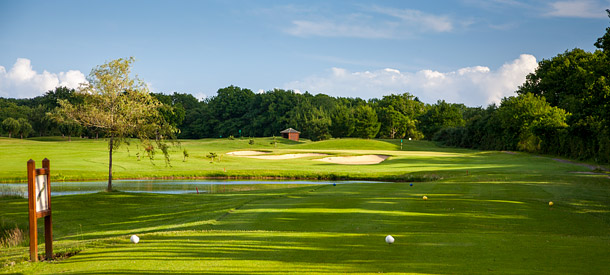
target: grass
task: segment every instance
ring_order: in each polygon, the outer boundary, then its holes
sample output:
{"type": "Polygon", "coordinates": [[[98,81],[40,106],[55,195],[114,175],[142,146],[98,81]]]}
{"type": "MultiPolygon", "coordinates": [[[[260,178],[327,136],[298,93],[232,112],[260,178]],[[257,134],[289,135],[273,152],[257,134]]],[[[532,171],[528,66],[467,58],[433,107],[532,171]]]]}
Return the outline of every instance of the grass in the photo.
{"type": "MultiPolygon", "coordinates": [[[[451,175],[457,166],[443,164],[441,159],[460,158],[468,162],[471,158],[476,166],[486,165],[467,156],[475,156],[481,152],[458,149],[441,149],[428,142],[418,141],[405,142],[404,150],[400,151],[400,143],[396,140],[377,140],[339,139],[320,142],[295,142],[279,138],[277,147],[272,145],[273,138],[255,138],[255,145],[250,145],[248,139],[226,139],[182,140],[180,147],[173,147],[171,154],[171,166],[166,166],[162,156],[159,152],[153,162],[146,158],[137,159],[138,147],[136,141],[129,146],[124,146],[114,153],[113,164],[113,178],[118,179],[149,178],[190,178],[201,177],[253,178],[352,179],[415,180],[426,180],[425,176],[417,175],[433,170],[436,175],[451,175]],[[264,160],[230,156],[225,153],[236,150],[264,150],[276,154],[314,152],[335,155],[361,155],[374,153],[392,156],[382,165],[343,165],[312,161],[316,157],[288,160],[264,160]],[[413,160],[427,162],[440,157],[438,166],[426,170],[414,165],[413,160]],[[213,162],[205,156],[212,152],[217,153],[221,159],[213,162]],[[187,161],[183,162],[183,149],[187,150],[190,156],[187,161]]],[[[107,142],[103,140],[90,140],[76,138],[69,142],[63,138],[48,138],[23,140],[0,138],[0,164],[0,182],[26,182],[27,178],[24,169],[25,163],[31,158],[40,166],[43,158],[51,159],[52,181],[67,181],[107,179],[108,171],[108,159],[107,142]]],[[[458,169],[468,169],[468,165],[462,165],[458,169]]]]}
{"type": "MultiPolygon", "coordinates": [[[[277,189],[265,187],[255,190],[196,195],[140,194],[116,192],[54,197],[52,204],[56,252],[76,255],[60,261],[35,263],[27,262],[27,246],[15,246],[1,249],[0,272],[14,273],[131,274],[142,273],[175,274],[331,273],[373,273],[468,274],[485,273],[512,274],[604,274],[610,269],[610,180],[607,176],[571,173],[587,168],[536,156],[439,148],[430,143],[420,142],[421,150],[399,151],[399,144],[386,141],[333,140],[320,143],[319,149],[314,148],[316,143],[284,143],[277,148],[262,146],[256,148],[275,152],[316,151],[338,154],[355,154],[379,152],[393,156],[380,165],[325,167],[309,160],[269,161],[223,157],[223,161],[249,166],[256,174],[260,166],[268,166],[276,172],[287,172],[287,166],[297,166],[308,173],[341,171],[347,173],[363,172],[372,176],[445,173],[445,179],[429,182],[379,182],[350,184],[305,186],[277,189]],[[389,246],[383,240],[388,233],[395,237],[396,242],[389,246]],[[141,240],[137,245],[129,242],[130,234],[138,234],[141,240]],[[345,142],[360,143],[358,148],[344,149],[345,142]]],[[[27,228],[27,200],[14,197],[0,198],[0,215],[5,223],[27,228]]],[[[212,150],[223,152],[242,148],[238,142],[222,140],[183,141],[191,155],[212,150]]],[[[45,250],[40,236],[40,253],[45,250]]],[[[201,161],[198,166],[215,165],[201,161]]]]}

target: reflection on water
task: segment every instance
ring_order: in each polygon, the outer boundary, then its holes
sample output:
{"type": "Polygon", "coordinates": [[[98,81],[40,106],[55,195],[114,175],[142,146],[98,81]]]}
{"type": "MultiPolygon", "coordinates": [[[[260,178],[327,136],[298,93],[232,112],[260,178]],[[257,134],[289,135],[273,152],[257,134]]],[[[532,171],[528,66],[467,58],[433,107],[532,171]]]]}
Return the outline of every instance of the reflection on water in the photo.
{"type": "MultiPolygon", "coordinates": [[[[158,193],[170,194],[201,193],[219,193],[233,191],[247,190],[247,188],[239,188],[243,186],[259,184],[296,185],[342,184],[348,183],[367,182],[365,181],[292,181],[280,180],[276,181],[268,180],[230,180],[225,181],[221,180],[113,180],[113,189],[125,192],[135,192],[158,193]]],[[[93,193],[103,191],[107,186],[107,181],[89,181],[85,182],[51,182],[51,196],[93,193]]],[[[14,195],[27,197],[27,183],[12,183],[0,184],[0,195],[14,195]]]]}

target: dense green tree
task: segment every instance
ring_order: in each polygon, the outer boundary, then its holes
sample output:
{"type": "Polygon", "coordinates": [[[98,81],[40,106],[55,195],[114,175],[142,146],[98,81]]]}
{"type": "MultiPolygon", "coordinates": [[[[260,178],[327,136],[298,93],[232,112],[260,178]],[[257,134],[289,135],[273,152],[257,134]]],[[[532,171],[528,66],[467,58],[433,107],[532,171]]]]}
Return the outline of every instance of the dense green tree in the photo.
{"type": "Polygon", "coordinates": [[[421,102],[415,97],[407,92],[400,95],[395,95],[393,94],[384,96],[381,100],[374,100],[374,107],[378,113],[381,124],[379,136],[387,138],[406,138],[420,139],[424,136],[417,128],[416,124],[418,123],[417,117],[421,115],[425,109],[425,104],[421,102]]]}
{"type": "Polygon", "coordinates": [[[11,138],[13,134],[18,134],[21,128],[20,123],[18,120],[11,117],[10,117],[3,120],[2,125],[3,130],[7,132],[9,137],[10,138],[11,138]]]}
{"type": "Polygon", "coordinates": [[[354,113],[354,122],[355,128],[353,136],[363,138],[374,138],[378,134],[381,124],[378,120],[378,117],[376,113],[373,108],[367,105],[360,105],[355,108],[354,113]]]}
{"type": "Polygon", "coordinates": [[[555,146],[541,149],[547,149],[551,153],[567,156],[572,158],[593,159],[602,162],[610,162],[610,139],[606,133],[610,132],[610,67],[609,46],[610,28],[607,28],[605,34],[596,41],[595,46],[601,49],[592,53],[579,49],[574,49],[549,59],[542,60],[535,72],[527,76],[526,82],[516,91],[520,94],[531,93],[537,95],[544,96],[551,105],[564,109],[572,115],[568,117],[568,128],[555,135],[555,146]]]}
{"type": "Polygon", "coordinates": [[[593,53],[586,52],[580,49],[574,49],[547,60],[542,60],[535,72],[528,75],[525,83],[516,92],[520,94],[531,93],[535,95],[544,96],[551,105],[559,107],[573,114],[572,121],[577,121],[587,116],[595,114],[599,109],[599,105],[605,102],[598,100],[604,98],[608,84],[608,71],[600,71],[599,68],[608,67],[603,64],[605,61],[605,54],[600,51],[593,53]]]}
{"type": "Polygon", "coordinates": [[[171,125],[179,129],[179,126],[181,126],[186,114],[186,112],[183,106],[180,102],[175,102],[172,95],[167,95],[159,93],[152,93],[150,94],[163,104],[159,109],[159,111],[164,120],[171,125]]]}
{"type": "Polygon", "coordinates": [[[500,123],[503,130],[503,142],[507,149],[532,152],[539,151],[544,138],[547,142],[559,130],[567,127],[566,119],[568,115],[564,110],[557,107],[553,107],[541,97],[528,93],[514,97],[504,98],[495,115],[500,123]]]}
{"type": "Polygon", "coordinates": [[[330,115],[322,108],[314,107],[309,100],[304,100],[295,108],[291,112],[291,119],[292,117],[291,125],[293,125],[300,130],[302,136],[311,140],[316,141],[328,139],[331,137],[330,131],[331,121],[330,115]]]}
{"type": "Polygon", "coordinates": [[[66,100],[71,103],[74,104],[82,103],[82,97],[76,93],[75,89],[71,89],[66,87],[61,86],[47,92],[43,96],[38,98],[39,104],[44,106],[49,109],[53,109],[60,107],[59,100],[66,100]]]}
{"type": "Polygon", "coordinates": [[[4,121],[3,120],[10,117],[15,119],[22,118],[26,118],[29,113],[31,112],[31,108],[24,106],[17,105],[17,104],[9,99],[0,98],[0,120],[4,121]]]}
{"type": "MultiPolygon", "coordinates": [[[[177,128],[180,130],[179,137],[182,138],[199,138],[204,137],[201,135],[207,132],[205,131],[198,131],[200,125],[194,122],[201,118],[202,109],[205,105],[192,95],[191,94],[181,93],[174,92],[171,96],[171,106],[178,106],[177,113],[182,113],[181,108],[184,112],[183,119],[177,124],[177,128]]],[[[179,119],[182,115],[178,114],[179,119]]]]}
{"type": "Polygon", "coordinates": [[[304,98],[302,95],[297,94],[290,90],[275,89],[264,93],[256,94],[252,99],[247,117],[248,125],[244,127],[245,134],[249,136],[268,136],[279,135],[279,132],[289,127],[298,128],[296,125],[291,125],[292,121],[291,117],[293,110],[304,98]]]}
{"type": "Polygon", "coordinates": [[[19,134],[21,139],[22,139],[25,137],[27,138],[33,131],[33,129],[31,125],[26,118],[20,118],[17,120],[19,126],[18,131],[17,133],[19,134]]]}
{"type": "Polygon", "coordinates": [[[74,121],[64,121],[63,123],[59,124],[59,129],[62,135],[64,136],[68,136],[68,140],[71,141],[71,137],[73,136],[77,136],[81,134],[83,130],[83,128],[81,125],[74,121]]]}
{"type": "Polygon", "coordinates": [[[212,118],[209,122],[213,127],[215,136],[217,137],[233,135],[234,136],[238,135],[240,129],[244,128],[247,124],[247,118],[246,116],[251,99],[254,97],[254,93],[250,90],[234,86],[230,86],[218,90],[217,95],[212,98],[208,103],[212,118]]]}
{"type": "Polygon", "coordinates": [[[382,107],[378,109],[379,119],[381,123],[380,134],[379,132],[380,137],[385,138],[392,138],[390,139],[399,138],[403,138],[406,134],[406,129],[409,121],[407,117],[398,111],[395,110],[392,105],[388,107],[382,107]]]}
{"type": "Polygon", "coordinates": [[[344,105],[338,105],[334,110],[331,116],[331,135],[334,137],[348,137],[352,135],[355,129],[354,113],[352,108],[350,108],[344,105]]]}
{"type": "Polygon", "coordinates": [[[31,110],[28,116],[29,121],[33,129],[39,136],[44,136],[48,134],[52,129],[57,127],[50,114],[48,113],[52,110],[41,104],[32,109],[31,110]]]}
{"type": "Polygon", "coordinates": [[[444,128],[451,127],[458,127],[466,125],[463,116],[463,112],[466,107],[462,104],[454,104],[448,103],[443,100],[439,100],[436,104],[429,106],[426,112],[419,117],[421,130],[425,139],[432,139],[435,133],[444,128]]]}

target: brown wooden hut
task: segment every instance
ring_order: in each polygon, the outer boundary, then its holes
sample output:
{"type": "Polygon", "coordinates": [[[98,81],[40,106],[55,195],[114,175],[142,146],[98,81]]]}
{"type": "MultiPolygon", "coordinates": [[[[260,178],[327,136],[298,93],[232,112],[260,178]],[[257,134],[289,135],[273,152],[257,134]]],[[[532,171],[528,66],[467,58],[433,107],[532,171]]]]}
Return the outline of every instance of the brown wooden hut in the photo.
{"type": "Polygon", "coordinates": [[[282,137],[285,138],[296,141],[299,141],[299,136],[300,132],[292,128],[288,128],[288,129],[281,131],[282,137]]]}

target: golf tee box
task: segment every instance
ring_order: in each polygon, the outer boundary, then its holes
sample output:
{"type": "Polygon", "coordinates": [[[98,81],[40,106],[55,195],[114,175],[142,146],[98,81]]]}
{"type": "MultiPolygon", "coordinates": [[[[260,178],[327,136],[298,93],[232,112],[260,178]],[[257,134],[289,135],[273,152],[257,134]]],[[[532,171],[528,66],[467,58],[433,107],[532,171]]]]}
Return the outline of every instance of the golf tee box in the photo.
{"type": "Polygon", "coordinates": [[[51,259],[53,255],[52,240],[51,198],[50,181],[50,161],[45,158],[42,162],[42,168],[38,169],[35,168],[35,161],[30,159],[27,163],[28,185],[29,223],[30,245],[30,260],[34,262],[38,261],[38,241],[37,220],[44,217],[45,237],[45,250],[47,259],[51,259]]]}

